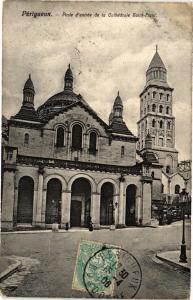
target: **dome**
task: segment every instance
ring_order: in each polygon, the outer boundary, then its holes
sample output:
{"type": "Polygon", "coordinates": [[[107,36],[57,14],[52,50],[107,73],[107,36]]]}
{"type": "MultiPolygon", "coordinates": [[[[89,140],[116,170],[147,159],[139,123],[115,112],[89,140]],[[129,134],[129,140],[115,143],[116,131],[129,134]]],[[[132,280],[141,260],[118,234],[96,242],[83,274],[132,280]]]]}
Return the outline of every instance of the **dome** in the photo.
{"type": "Polygon", "coordinates": [[[31,89],[29,90],[35,91],[34,88],[33,82],[32,82],[31,78],[31,74],[29,74],[29,77],[26,82],[24,86],[24,90],[27,89],[31,89]]]}
{"type": "Polygon", "coordinates": [[[118,94],[114,102],[114,106],[123,106],[122,100],[119,95],[119,91],[118,90],[118,94]]]}

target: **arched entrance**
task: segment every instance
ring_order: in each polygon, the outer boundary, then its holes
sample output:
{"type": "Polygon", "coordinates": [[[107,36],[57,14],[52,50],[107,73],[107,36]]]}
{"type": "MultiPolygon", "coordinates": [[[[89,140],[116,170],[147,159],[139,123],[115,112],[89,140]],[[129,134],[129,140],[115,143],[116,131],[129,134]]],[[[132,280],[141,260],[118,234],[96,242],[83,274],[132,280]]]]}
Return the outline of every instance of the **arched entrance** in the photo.
{"type": "Polygon", "coordinates": [[[62,189],[62,185],[59,179],[55,178],[48,180],[47,188],[46,205],[46,211],[45,220],[46,224],[51,224],[56,223],[60,224],[61,222],[61,199],[62,189]]]}
{"type": "Polygon", "coordinates": [[[100,213],[100,224],[103,225],[111,225],[114,223],[113,212],[113,201],[114,187],[112,183],[108,182],[107,182],[103,184],[101,188],[101,194],[100,213]]]}
{"type": "Polygon", "coordinates": [[[28,176],[25,176],[20,179],[18,187],[18,197],[17,216],[17,223],[28,223],[32,224],[33,212],[33,204],[34,186],[34,182],[32,178],[28,176]]]}
{"type": "Polygon", "coordinates": [[[88,227],[88,223],[90,218],[91,196],[91,187],[90,183],[87,179],[83,178],[77,178],[73,183],[71,189],[71,201],[70,222],[70,226],[73,227],[77,227],[84,226],[88,227]]]}
{"type": "Polygon", "coordinates": [[[125,222],[126,226],[129,226],[136,225],[135,215],[136,201],[136,186],[133,184],[132,184],[128,186],[126,190],[126,207],[125,218],[125,222]]]}

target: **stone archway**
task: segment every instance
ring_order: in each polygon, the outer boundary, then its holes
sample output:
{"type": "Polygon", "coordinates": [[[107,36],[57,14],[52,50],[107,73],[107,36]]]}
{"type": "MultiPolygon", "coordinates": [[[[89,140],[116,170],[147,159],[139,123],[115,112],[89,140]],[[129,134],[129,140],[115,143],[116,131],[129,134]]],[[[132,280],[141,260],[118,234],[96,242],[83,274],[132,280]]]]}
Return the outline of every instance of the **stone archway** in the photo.
{"type": "Polygon", "coordinates": [[[46,205],[45,223],[48,224],[58,223],[59,225],[61,222],[61,201],[62,189],[62,185],[59,179],[55,178],[53,178],[48,181],[47,186],[46,205]]]}
{"type": "Polygon", "coordinates": [[[76,178],[72,184],[71,189],[71,199],[70,220],[70,226],[73,227],[78,227],[83,226],[88,227],[88,224],[91,218],[91,185],[89,180],[85,178],[76,178]]]}
{"type": "Polygon", "coordinates": [[[114,224],[114,213],[113,209],[114,209],[113,205],[114,205],[113,201],[114,195],[114,185],[110,182],[106,182],[102,184],[101,190],[100,215],[100,225],[110,225],[114,224]]]}
{"type": "Polygon", "coordinates": [[[127,186],[126,193],[126,203],[125,220],[125,225],[128,226],[132,226],[136,225],[136,217],[135,219],[136,210],[135,212],[136,206],[136,193],[137,187],[133,184],[131,184],[127,186]]]}
{"type": "Polygon", "coordinates": [[[18,197],[17,216],[17,223],[25,223],[32,224],[33,214],[33,206],[34,186],[34,182],[32,178],[28,176],[23,176],[25,177],[20,178],[18,188],[18,197]]]}

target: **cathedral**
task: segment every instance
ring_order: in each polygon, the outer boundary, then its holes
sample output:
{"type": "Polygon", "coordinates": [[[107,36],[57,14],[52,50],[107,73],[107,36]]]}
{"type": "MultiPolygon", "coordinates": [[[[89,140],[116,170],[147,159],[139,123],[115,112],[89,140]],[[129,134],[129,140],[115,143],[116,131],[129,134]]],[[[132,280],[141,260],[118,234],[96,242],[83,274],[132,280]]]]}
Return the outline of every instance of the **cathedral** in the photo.
{"type": "Polygon", "coordinates": [[[172,89],[167,82],[167,71],[157,51],[156,52],[146,73],[146,84],[140,96],[140,119],[138,123],[138,138],[130,131],[124,119],[124,107],[119,91],[112,102],[112,110],[109,116],[109,124],[105,123],[90,106],[83,96],[74,92],[72,68],[69,64],[64,77],[64,86],[62,91],[52,96],[35,110],[35,90],[31,75],[24,84],[22,101],[20,110],[6,122],[3,136],[2,191],[2,229],[10,230],[22,227],[51,228],[54,223],[60,224],[58,228],[87,227],[90,219],[95,229],[114,227],[123,228],[128,226],[147,225],[151,224],[152,210],[152,203],[156,203],[162,200],[165,193],[166,201],[172,201],[172,197],[167,196],[178,194],[184,186],[184,178],[178,171],[178,153],[175,147],[175,119],[172,112],[172,89]]]}

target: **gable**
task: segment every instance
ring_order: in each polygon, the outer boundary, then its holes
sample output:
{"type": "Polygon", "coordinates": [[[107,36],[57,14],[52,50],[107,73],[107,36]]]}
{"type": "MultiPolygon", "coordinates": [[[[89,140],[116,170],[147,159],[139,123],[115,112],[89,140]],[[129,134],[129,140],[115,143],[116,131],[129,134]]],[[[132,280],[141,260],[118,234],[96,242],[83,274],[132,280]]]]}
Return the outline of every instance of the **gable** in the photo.
{"type": "Polygon", "coordinates": [[[44,128],[49,129],[53,129],[59,124],[63,125],[67,128],[76,122],[80,123],[86,131],[88,131],[92,128],[97,130],[100,135],[104,135],[107,136],[107,131],[106,133],[107,127],[108,127],[106,123],[101,120],[93,111],[93,113],[82,105],[72,105],[66,109],[60,112],[59,112],[49,120],[48,121],[44,126],[44,128]]]}

